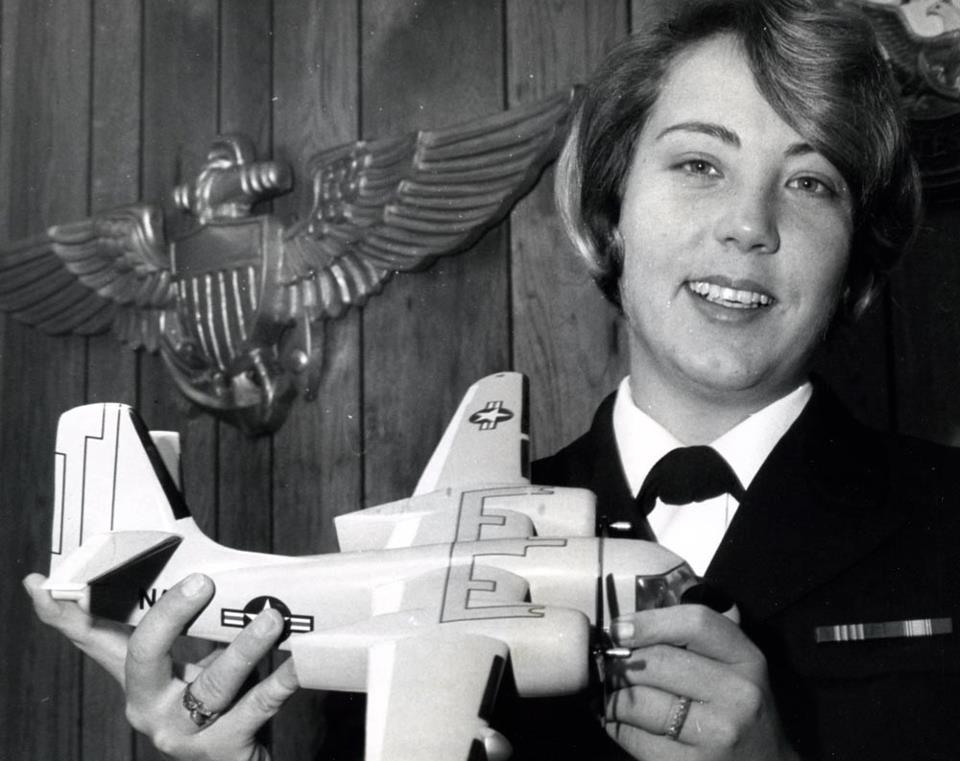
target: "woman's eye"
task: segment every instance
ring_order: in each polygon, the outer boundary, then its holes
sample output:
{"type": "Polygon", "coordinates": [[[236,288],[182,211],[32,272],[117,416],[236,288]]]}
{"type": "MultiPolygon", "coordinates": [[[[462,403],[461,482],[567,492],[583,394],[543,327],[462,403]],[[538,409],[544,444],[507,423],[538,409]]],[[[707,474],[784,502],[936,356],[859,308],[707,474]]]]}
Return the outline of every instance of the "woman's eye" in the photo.
{"type": "Polygon", "coordinates": [[[678,164],[679,169],[691,175],[710,176],[719,176],[719,172],[709,161],[702,159],[691,159],[678,164]]]}
{"type": "Polygon", "coordinates": [[[823,180],[815,177],[803,176],[794,179],[789,182],[788,186],[810,194],[834,196],[836,192],[833,187],[823,180]]]}

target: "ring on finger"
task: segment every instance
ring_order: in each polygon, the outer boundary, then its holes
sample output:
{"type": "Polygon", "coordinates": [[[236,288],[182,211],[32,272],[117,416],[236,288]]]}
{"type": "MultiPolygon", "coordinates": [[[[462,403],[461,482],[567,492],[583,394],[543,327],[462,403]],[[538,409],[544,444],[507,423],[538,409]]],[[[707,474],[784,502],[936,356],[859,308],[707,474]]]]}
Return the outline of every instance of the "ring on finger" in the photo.
{"type": "Polygon", "coordinates": [[[678,696],[670,716],[664,735],[674,741],[678,740],[691,706],[692,699],[684,696],[678,696]]]}
{"type": "Polygon", "coordinates": [[[207,710],[203,702],[194,695],[191,690],[192,682],[186,684],[182,698],[183,707],[188,711],[190,717],[194,724],[200,728],[207,726],[219,717],[219,712],[207,710]]]}

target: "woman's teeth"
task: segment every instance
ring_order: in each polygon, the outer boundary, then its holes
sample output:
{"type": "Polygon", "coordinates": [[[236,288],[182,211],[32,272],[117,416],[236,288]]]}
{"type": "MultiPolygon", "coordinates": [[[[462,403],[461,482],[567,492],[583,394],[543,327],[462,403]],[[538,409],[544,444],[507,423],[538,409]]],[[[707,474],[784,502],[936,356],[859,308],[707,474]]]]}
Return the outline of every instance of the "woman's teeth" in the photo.
{"type": "Polygon", "coordinates": [[[689,281],[687,285],[689,289],[699,296],[710,302],[722,305],[726,307],[744,309],[755,309],[771,305],[774,299],[766,294],[748,290],[743,290],[726,287],[703,281],[689,281]]]}

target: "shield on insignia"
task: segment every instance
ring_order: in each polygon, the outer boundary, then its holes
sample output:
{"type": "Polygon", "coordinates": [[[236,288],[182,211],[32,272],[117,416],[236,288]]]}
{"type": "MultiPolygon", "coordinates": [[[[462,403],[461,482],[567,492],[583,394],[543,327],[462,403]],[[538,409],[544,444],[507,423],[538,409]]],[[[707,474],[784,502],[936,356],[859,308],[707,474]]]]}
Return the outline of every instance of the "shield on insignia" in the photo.
{"type": "Polygon", "coordinates": [[[264,338],[257,330],[261,309],[264,275],[271,253],[275,250],[280,228],[274,220],[265,216],[213,221],[172,244],[172,270],[177,286],[177,309],[183,334],[206,360],[207,365],[226,373],[237,370],[236,359],[245,357],[252,340],[264,338]]]}

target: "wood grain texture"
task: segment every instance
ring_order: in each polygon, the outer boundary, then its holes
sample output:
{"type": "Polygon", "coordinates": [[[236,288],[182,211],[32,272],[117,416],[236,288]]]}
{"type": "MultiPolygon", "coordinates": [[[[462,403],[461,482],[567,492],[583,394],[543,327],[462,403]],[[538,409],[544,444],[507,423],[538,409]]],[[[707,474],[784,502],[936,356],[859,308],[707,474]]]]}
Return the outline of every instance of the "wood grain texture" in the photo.
{"type": "MultiPolygon", "coordinates": [[[[167,239],[183,233],[192,222],[186,217],[172,212],[172,188],[178,183],[195,176],[218,129],[219,3],[215,0],[174,0],[144,3],[143,36],[143,132],[142,183],[144,199],[163,204],[167,212],[167,239]]],[[[158,355],[143,356],[139,376],[138,406],[149,428],[178,430],[181,436],[184,494],[200,529],[212,537],[217,534],[218,482],[217,424],[213,418],[188,405],[178,394],[158,355]]],[[[179,660],[201,658],[210,647],[187,641],[174,650],[179,660]]],[[[136,761],[159,761],[161,756],[144,737],[137,735],[136,761]]]]}
{"type": "MultiPolygon", "coordinates": [[[[53,758],[71,761],[80,758],[81,667],[78,655],[66,642],[35,620],[18,580],[29,572],[48,569],[53,491],[53,433],[60,411],[83,402],[85,389],[85,340],[46,337],[8,318],[0,339],[0,389],[0,515],[5,535],[0,567],[5,583],[0,586],[0,671],[3,675],[0,691],[0,747],[8,758],[53,758]]],[[[0,217],[6,241],[38,232],[57,219],[81,218],[87,211],[89,122],[90,7],[85,3],[30,2],[4,2],[2,32],[2,81],[0,85],[0,217]]]]}
{"type": "MultiPolygon", "coordinates": [[[[501,227],[485,236],[469,253],[441,260],[424,273],[396,277],[364,310],[364,390],[366,502],[372,504],[409,495],[465,389],[482,375],[509,368],[507,234],[501,227]]],[[[408,130],[446,126],[500,111],[504,103],[502,57],[502,10],[499,3],[438,0],[372,0],[363,3],[363,136],[386,136],[408,130]]]]}
{"type": "MultiPolygon", "coordinates": [[[[141,0],[94,0],[92,7],[92,67],[90,165],[90,212],[96,212],[129,203],[140,198],[142,13],[141,0]]],[[[109,675],[89,659],[83,659],[82,754],[84,758],[106,761],[128,761],[133,751],[134,735],[125,718],[123,692],[109,675]]],[[[122,402],[136,406],[138,354],[121,345],[111,334],[88,339],[86,402],[122,402]]]]}
{"type": "MultiPolygon", "coordinates": [[[[241,132],[253,139],[260,158],[269,158],[271,145],[271,49],[272,14],[270,2],[237,2],[222,4],[220,9],[219,108],[218,120],[220,133],[241,132]]],[[[270,437],[251,438],[229,425],[221,423],[217,425],[218,463],[218,540],[228,546],[257,551],[270,551],[272,527],[271,487],[272,442],[270,437]]]]}
{"type": "MultiPolygon", "coordinates": [[[[140,0],[94,0],[92,7],[92,79],[90,115],[90,212],[97,212],[128,204],[140,198],[142,9],[140,0]]],[[[112,401],[135,405],[138,356],[108,334],[89,339],[87,402],[112,401]]]]}
{"type": "MultiPolygon", "coordinates": [[[[532,397],[531,433],[533,457],[550,454],[586,430],[599,401],[614,388],[626,370],[626,357],[617,313],[595,287],[560,225],[554,202],[552,169],[528,197],[520,202],[511,215],[513,338],[514,367],[530,377],[532,397]]],[[[572,0],[564,2],[515,0],[508,4],[508,86],[511,105],[536,101],[573,84],[583,82],[607,50],[627,33],[627,4],[613,0],[596,3],[572,0]]]]}
{"type": "MultiPolygon", "coordinates": [[[[318,326],[314,336],[323,353],[323,370],[316,401],[297,400],[287,424],[274,436],[274,463],[272,476],[274,551],[289,554],[308,554],[337,549],[331,518],[356,508],[362,502],[360,320],[356,309],[341,318],[318,326]]],[[[311,200],[305,170],[309,157],[322,150],[359,138],[359,8],[355,0],[274,0],[273,100],[274,156],[291,162],[299,183],[293,195],[276,200],[275,211],[286,220],[306,213],[311,200]]],[[[273,758],[314,758],[321,747],[336,744],[336,736],[326,731],[331,724],[328,696],[314,691],[302,691],[290,701],[272,725],[273,758]]]]}
{"type": "MultiPolygon", "coordinates": [[[[219,3],[214,0],[175,0],[144,5],[143,166],[143,196],[153,202],[162,202],[167,212],[167,235],[170,240],[187,229],[191,222],[185,214],[172,212],[172,188],[178,183],[195,176],[217,131],[219,3]]],[[[150,428],[180,430],[184,455],[184,482],[186,497],[201,528],[213,534],[216,526],[216,425],[212,418],[193,409],[180,397],[157,355],[144,356],[141,366],[138,404],[142,415],[150,428]]]]}

